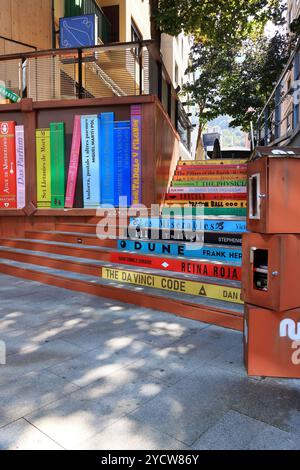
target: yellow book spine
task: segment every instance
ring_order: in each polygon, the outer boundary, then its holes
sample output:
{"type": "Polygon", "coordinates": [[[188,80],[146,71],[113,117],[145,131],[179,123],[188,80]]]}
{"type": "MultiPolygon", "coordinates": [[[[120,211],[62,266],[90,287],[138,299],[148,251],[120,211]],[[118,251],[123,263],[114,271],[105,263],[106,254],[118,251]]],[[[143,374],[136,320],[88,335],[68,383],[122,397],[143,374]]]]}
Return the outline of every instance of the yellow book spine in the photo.
{"type": "Polygon", "coordinates": [[[36,165],[37,187],[37,207],[40,208],[45,209],[51,208],[51,165],[50,142],[50,129],[37,129],[36,132],[36,165]]]}
{"type": "Polygon", "coordinates": [[[116,281],[123,283],[136,285],[185,294],[225,301],[241,304],[243,304],[243,300],[241,298],[241,289],[237,288],[211,284],[194,281],[188,281],[184,279],[176,279],[168,277],[138,272],[122,270],[107,268],[103,268],[102,272],[102,276],[104,279],[116,281]]]}
{"type": "Polygon", "coordinates": [[[223,160],[217,159],[213,159],[215,160],[190,160],[184,161],[182,160],[178,162],[179,167],[180,166],[189,165],[204,165],[202,166],[209,165],[237,165],[246,164],[248,161],[244,159],[239,160],[233,159],[227,159],[223,160]]]}
{"type": "Polygon", "coordinates": [[[245,200],[206,200],[200,201],[194,200],[190,201],[186,200],[166,200],[164,204],[181,207],[185,205],[197,206],[201,206],[209,208],[247,208],[247,201],[245,200]]]}

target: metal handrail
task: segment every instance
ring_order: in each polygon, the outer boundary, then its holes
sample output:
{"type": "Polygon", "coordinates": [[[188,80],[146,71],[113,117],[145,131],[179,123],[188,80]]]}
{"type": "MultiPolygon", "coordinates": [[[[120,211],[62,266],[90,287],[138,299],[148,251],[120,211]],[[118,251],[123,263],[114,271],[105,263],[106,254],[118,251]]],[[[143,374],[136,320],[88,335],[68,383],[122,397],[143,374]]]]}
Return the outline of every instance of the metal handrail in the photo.
{"type": "Polygon", "coordinates": [[[14,60],[22,58],[22,59],[35,58],[52,55],[54,56],[59,55],[64,55],[68,54],[77,53],[80,49],[82,52],[87,51],[92,49],[107,50],[115,49],[124,50],[131,47],[134,48],[143,47],[147,47],[154,44],[154,40],[146,40],[148,41],[134,42],[113,43],[91,46],[86,46],[78,48],[74,48],[50,49],[40,50],[32,52],[24,52],[10,54],[0,55],[0,61],[9,60],[14,60]]]}
{"type": "Polygon", "coordinates": [[[295,48],[289,59],[289,60],[284,70],[281,74],[274,88],[265,105],[258,117],[258,122],[260,121],[273,98],[275,97],[276,91],[277,90],[286,74],[289,72],[291,66],[296,55],[300,49],[300,38],[295,48]]]}
{"type": "Polygon", "coordinates": [[[0,39],[10,42],[14,44],[20,45],[25,47],[30,48],[36,51],[37,51],[37,47],[33,45],[32,45],[19,41],[13,39],[0,35],[0,39]]]}
{"type": "MultiPolygon", "coordinates": [[[[113,92],[117,96],[127,95],[121,83],[117,83],[105,70],[102,70],[101,63],[97,63],[97,56],[104,52],[110,52],[129,51],[135,49],[139,52],[136,58],[136,82],[137,86],[135,95],[149,94],[154,94],[159,98],[177,129],[178,117],[178,112],[180,101],[166,68],[163,63],[162,57],[156,46],[155,40],[144,40],[139,42],[130,42],[103,44],[95,46],[89,46],[78,48],[73,48],[51,49],[10,54],[0,55],[0,66],[3,62],[16,61],[20,61],[20,67],[26,67],[27,60],[43,58],[52,58],[59,57],[74,64],[78,67],[78,74],[75,80],[74,85],[77,91],[76,97],[79,99],[86,97],[89,91],[84,88],[83,79],[83,70],[84,64],[90,62],[92,65],[91,54],[95,56],[94,65],[99,67],[96,72],[98,76],[113,92]]],[[[20,85],[20,90],[24,90],[22,97],[27,97],[26,90],[26,86],[20,85]]],[[[19,74],[22,80],[22,73],[19,74]]]]}

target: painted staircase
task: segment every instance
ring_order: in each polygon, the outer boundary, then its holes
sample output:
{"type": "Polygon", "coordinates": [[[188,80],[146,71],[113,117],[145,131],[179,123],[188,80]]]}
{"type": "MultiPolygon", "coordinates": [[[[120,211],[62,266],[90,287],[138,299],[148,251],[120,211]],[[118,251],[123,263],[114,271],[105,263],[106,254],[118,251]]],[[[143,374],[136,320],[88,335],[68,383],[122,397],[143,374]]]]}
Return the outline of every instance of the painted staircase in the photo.
{"type": "MultiPolygon", "coordinates": [[[[224,253],[239,253],[241,246],[241,230],[227,232],[215,230],[227,223],[242,227],[245,223],[246,194],[240,188],[244,189],[245,165],[232,163],[230,170],[237,173],[226,173],[230,168],[210,165],[184,165],[182,161],[176,169],[172,185],[166,199],[158,224],[154,239],[148,239],[150,228],[147,221],[132,221],[135,233],[133,241],[126,239],[127,229],[123,227],[118,239],[100,240],[95,233],[100,219],[93,217],[85,218],[83,222],[72,223],[68,220],[56,223],[54,229],[50,231],[35,229],[26,230],[20,238],[0,239],[0,272],[7,274],[89,294],[110,298],[150,308],[162,310],[182,316],[235,329],[242,330],[243,320],[243,306],[239,295],[241,262],[239,258],[222,260],[224,253]],[[166,212],[170,207],[181,210],[182,201],[191,202],[194,207],[204,202],[205,224],[204,238],[221,243],[205,244],[203,257],[193,257],[193,251],[182,256],[181,248],[186,242],[177,230],[162,228],[166,219],[166,212]],[[202,181],[236,181],[235,186],[196,186],[202,181]],[[228,192],[198,193],[194,188],[227,188],[228,192]],[[177,178],[181,176],[195,177],[190,180],[177,178]],[[229,188],[238,188],[238,192],[230,192],[229,188]],[[240,177],[228,180],[227,175],[240,177]],[[226,299],[221,293],[227,292],[226,299]],[[212,180],[204,179],[208,175],[212,180]],[[218,224],[211,230],[213,224],[218,224]],[[184,186],[177,183],[184,182],[184,186]]],[[[172,222],[181,221],[177,214],[172,222]]],[[[197,221],[191,208],[191,216],[197,221]]]]}

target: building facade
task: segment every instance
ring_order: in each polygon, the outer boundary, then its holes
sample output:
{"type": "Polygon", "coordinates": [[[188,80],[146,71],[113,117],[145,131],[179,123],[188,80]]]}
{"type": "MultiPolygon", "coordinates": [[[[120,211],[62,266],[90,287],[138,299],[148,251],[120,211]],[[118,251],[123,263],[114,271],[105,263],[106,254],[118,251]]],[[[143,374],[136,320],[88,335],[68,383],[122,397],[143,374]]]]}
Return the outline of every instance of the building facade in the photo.
{"type": "Polygon", "coordinates": [[[146,40],[151,39],[150,6],[149,0],[58,0],[54,0],[56,30],[59,26],[59,18],[63,17],[74,16],[90,13],[95,13],[99,18],[99,37],[102,43],[121,42],[129,42],[139,40],[146,40]]]}
{"type": "MultiPolygon", "coordinates": [[[[187,82],[192,80],[192,77],[188,74],[186,72],[189,65],[189,60],[192,44],[192,37],[182,33],[176,37],[173,37],[166,34],[161,34],[161,50],[162,58],[175,89],[180,93],[187,82]]],[[[192,132],[192,128],[187,129],[187,125],[189,125],[185,120],[183,114],[179,120],[179,129],[181,136],[182,144],[180,148],[180,157],[183,159],[189,159],[195,153],[196,141],[195,132],[192,132]]],[[[192,116],[194,115],[194,110],[189,107],[185,107],[185,111],[192,116]]]]}
{"type": "MultiPolygon", "coordinates": [[[[296,145],[300,144],[300,43],[299,40],[286,66],[264,108],[258,119],[258,131],[257,140],[260,144],[267,145],[296,145]]],[[[291,34],[291,24],[300,17],[300,0],[288,0],[286,24],[287,32],[291,34]]]]}
{"type": "MultiPolygon", "coordinates": [[[[151,0],[0,0],[1,13],[0,18],[0,55],[55,49],[55,58],[50,54],[18,61],[0,62],[0,78],[5,86],[19,96],[31,98],[35,101],[58,99],[70,99],[78,97],[107,97],[146,94],[157,94],[181,137],[184,157],[190,157],[190,122],[178,98],[178,94],[186,80],[185,72],[187,67],[190,48],[190,40],[182,34],[176,39],[162,34],[161,49],[155,56],[148,46],[129,46],[151,40],[151,0]],[[77,58],[77,52],[72,53],[74,57],[69,57],[62,49],[60,18],[72,18],[93,13],[97,23],[97,38],[94,45],[117,45],[110,50],[100,49],[93,51],[83,51],[82,59],[77,58]],[[24,19],[23,11],[35,13],[27,16],[30,21],[24,19]],[[161,67],[161,58],[164,62],[161,67]]],[[[80,48],[80,42],[75,42],[69,47],[80,48]]]]}
{"type": "Polygon", "coordinates": [[[288,0],[287,5],[287,26],[290,31],[290,27],[294,20],[298,18],[300,15],[300,0],[288,0]]]}
{"type": "Polygon", "coordinates": [[[52,47],[52,0],[0,0],[0,55],[7,54],[31,51],[35,49],[48,49],[52,47]],[[29,22],[24,17],[24,10],[26,12],[29,22]]]}

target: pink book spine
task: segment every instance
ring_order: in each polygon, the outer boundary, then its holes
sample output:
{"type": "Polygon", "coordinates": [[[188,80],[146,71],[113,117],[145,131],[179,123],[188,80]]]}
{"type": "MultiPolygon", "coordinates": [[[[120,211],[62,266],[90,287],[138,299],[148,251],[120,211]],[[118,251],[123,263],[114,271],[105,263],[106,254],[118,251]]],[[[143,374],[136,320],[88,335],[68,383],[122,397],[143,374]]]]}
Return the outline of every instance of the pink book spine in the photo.
{"type": "Polygon", "coordinates": [[[68,176],[66,193],[65,208],[73,208],[74,202],[75,194],[78,172],[80,153],[81,141],[81,120],[80,116],[75,116],[74,123],[72,144],[68,176]]]}
{"type": "Polygon", "coordinates": [[[21,126],[16,126],[15,130],[16,150],[16,172],[17,194],[17,208],[22,209],[26,206],[25,185],[25,146],[24,129],[24,125],[19,125],[21,126]]]}

